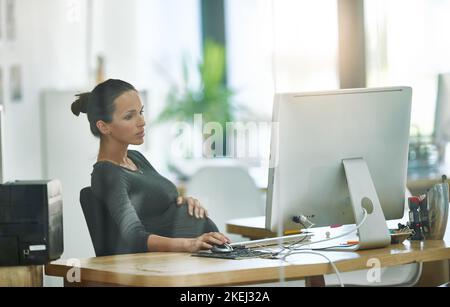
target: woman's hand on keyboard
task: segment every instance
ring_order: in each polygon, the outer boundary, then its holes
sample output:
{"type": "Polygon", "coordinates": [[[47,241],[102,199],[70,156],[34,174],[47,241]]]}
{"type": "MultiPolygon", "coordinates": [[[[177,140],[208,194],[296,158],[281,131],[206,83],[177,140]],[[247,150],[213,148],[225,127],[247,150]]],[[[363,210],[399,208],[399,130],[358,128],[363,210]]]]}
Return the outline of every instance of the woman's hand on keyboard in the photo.
{"type": "Polygon", "coordinates": [[[211,249],[213,245],[222,245],[225,243],[231,243],[230,239],[221,233],[217,232],[209,232],[211,233],[206,233],[196,238],[192,239],[187,239],[187,243],[186,250],[189,252],[196,252],[200,250],[202,250],[211,249]]]}
{"type": "Polygon", "coordinates": [[[191,197],[178,197],[177,200],[177,205],[180,206],[186,204],[188,205],[188,211],[191,216],[195,216],[197,218],[204,218],[208,216],[208,212],[205,208],[201,206],[200,202],[196,199],[191,197]]]}

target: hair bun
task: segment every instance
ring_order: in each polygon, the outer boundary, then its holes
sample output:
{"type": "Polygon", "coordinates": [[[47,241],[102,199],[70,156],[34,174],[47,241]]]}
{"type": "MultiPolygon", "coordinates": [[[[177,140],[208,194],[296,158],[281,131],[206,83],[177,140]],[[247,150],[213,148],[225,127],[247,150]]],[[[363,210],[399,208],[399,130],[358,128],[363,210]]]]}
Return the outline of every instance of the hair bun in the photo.
{"type": "Polygon", "coordinates": [[[74,115],[79,116],[80,113],[87,113],[87,109],[89,102],[90,92],[86,92],[88,93],[83,93],[75,95],[77,97],[79,97],[72,103],[71,108],[71,110],[74,115]]]}

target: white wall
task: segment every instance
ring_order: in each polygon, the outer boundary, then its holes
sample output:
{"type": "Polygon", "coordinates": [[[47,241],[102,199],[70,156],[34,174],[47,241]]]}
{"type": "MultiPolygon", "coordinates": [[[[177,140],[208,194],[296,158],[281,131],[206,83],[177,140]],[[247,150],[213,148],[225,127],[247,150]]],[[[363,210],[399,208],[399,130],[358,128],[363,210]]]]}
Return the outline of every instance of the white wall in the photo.
{"type": "MultiPolygon", "coordinates": [[[[40,134],[39,103],[40,89],[48,87],[59,87],[80,86],[86,83],[84,42],[85,34],[84,15],[80,15],[81,21],[77,23],[70,22],[66,17],[66,9],[67,1],[49,0],[32,1],[28,0],[17,0],[16,5],[16,19],[17,23],[16,38],[13,42],[0,42],[0,64],[4,71],[4,84],[8,85],[9,75],[9,68],[13,65],[18,64],[22,67],[23,97],[21,102],[12,102],[8,99],[9,95],[8,86],[5,87],[5,149],[4,156],[5,164],[4,175],[6,180],[19,179],[36,179],[42,176],[41,138],[40,134]]],[[[80,1],[82,13],[86,1],[80,1]]]]}

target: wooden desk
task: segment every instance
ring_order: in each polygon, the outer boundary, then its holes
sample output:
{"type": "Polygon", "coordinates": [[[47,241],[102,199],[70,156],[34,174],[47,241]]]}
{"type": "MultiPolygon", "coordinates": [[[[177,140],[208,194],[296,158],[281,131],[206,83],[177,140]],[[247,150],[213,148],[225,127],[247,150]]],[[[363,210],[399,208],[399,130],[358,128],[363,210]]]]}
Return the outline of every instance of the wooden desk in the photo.
{"type": "Polygon", "coordinates": [[[249,239],[254,240],[273,237],[277,237],[277,234],[271,231],[264,228],[265,222],[265,216],[258,216],[260,217],[255,217],[239,219],[234,219],[227,222],[226,227],[226,232],[233,234],[237,234],[249,239]]]}
{"type": "MultiPolygon", "coordinates": [[[[286,280],[306,279],[333,273],[333,269],[327,261],[315,255],[294,255],[288,259],[289,263],[267,259],[227,260],[207,258],[193,257],[186,253],[145,253],[139,254],[102,257],[80,260],[80,272],[81,282],[70,284],[66,281],[65,286],[97,286],[101,285],[128,286],[215,286],[253,284],[279,281],[281,268],[286,280]]],[[[391,245],[387,248],[354,252],[327,252],[327,256],[331,258],[341,272],[345,272],[371,268],[369,260],[375,258],[379,259],[382,267],[394,266],[418,262],[427,262],[450,259],[450,241],[444,241],[407,242],[397,245],[391,245]]],[[[65,278],[67,272],[74,269],[64,260],[57,260],[45,266],[45,274],[52,276],[57,276],[65,278]]]]}
{"type": "MultiPolygon", "coordinates": [[[[274,233],[264,229],[265,219],[264,215],[259,217],[246,218],[230,220],[226,226],[227,232],[241,235],[251,240],[255,240],[270,237],[275,237],[274,233]]],[[[436,286],[448,282],[450,279],[450,265],[448,260],[444,259],[443,261],[437,261],[424,263],[423,267],[422,276],[417,285],[420,286],[436,286]]],[[[388,226],[393,228],[400,222],[405,224],[407,215],[405,215],[404,219],[398,220],[388,221],[388,226]]],[[[450,227],[448,227],[444,238],[444,242],[450,242],[450,227]]],[[[325,282],[321,278],[315,277],[314,280],[320,284],[325,282]]],[[[321,234],[323,238],[324,228],[317,232],[321,234]]],[[[422,244],[419,242],[414,242],[413,245],[422,244]]],[[[364,251],[367,252],[376,252],[374,251],[364,251]]],[[[424,241],[428,243],[432,241],[424,241]]]]}
{"type": "Polygon", "coordinates": [[[31,266],[2,267],[0,267],[0,287],[43,287],[43,265],[33,265],[31,266]]]}
{"type": "MultiPolygon", "coordinates": [[[[335,273],[330,264],[320,257],[312,255],[294,255],[288,259],[289,263],[284,263],[278,260],[258,259],[240,260],[227,260],[193,257],[185,253],[146,253],[142,254],[125,255],[80,259],[80,272],[81,282],[77,283],[64,282],[66,286],[211,286],[221,286],[253,284],[275,282],[279,281],[281,269],[286,280],[306,279],[307,284],[323,281],[323,275],[335,273]]],[[[442,241],[409,242],[380,249],[351,252],[326,252],[341,272],[346,272],[372,268],[368,261],[374,258],[379,259],[381,267],[387,267],[420,262],[424,262],[425,266],[437,262],[450,259],[450,234],[442,241]]],[[[276,236],[275,234],[264,229],[264,217],[253,218],[230,221],[227,225],[227,232],[240,234],[252,239],[276,236]]],[[[44,270],[47,275],[61,277],[65,279],[67,272],[75,269],[64,260],[57,260],[47,265],[44,270]]],[[[432,270],[435,276],[438,271],[432,270]]]]}

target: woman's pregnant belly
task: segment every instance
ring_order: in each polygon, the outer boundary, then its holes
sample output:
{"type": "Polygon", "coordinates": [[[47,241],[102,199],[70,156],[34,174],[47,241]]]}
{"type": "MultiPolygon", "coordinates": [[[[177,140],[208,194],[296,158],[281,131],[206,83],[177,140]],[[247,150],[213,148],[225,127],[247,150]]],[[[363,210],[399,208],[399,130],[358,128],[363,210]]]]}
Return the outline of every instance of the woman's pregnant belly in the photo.
{"type": "Polygon", "coordinates": [[[208,232],[217,232],[218,229],[214,222],[208,218],[197,218],[188,214],[188,206],[184,205],[181,206],[173,205],[160,216],[152,218],[151,221],[147,221],[144,224],[147,231],[157,235],[176,238],[194,238],[208,232]]]}

